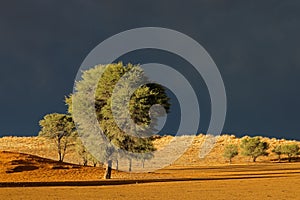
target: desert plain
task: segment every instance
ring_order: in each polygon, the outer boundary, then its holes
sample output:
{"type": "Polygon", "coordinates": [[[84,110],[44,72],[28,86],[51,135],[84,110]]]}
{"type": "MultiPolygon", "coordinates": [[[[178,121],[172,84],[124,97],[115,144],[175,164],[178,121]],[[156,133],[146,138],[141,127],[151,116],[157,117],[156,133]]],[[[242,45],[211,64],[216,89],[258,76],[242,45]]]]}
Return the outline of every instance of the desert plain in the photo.
{"type": "MultiPolygon", "coordinates": [[[[143,173],[125,172],[113,170],[111,181],[102,179],[105,169],[100,165],[96,167],[80,165],[80,159],[71,149],[66,156],[66,163],[58,163],[50,142],[42,138],[34,137],[4,137],[0,139],[0,199],[7,199],[300,199],[300,163],[295,160],[290,163],[283,159],[280,163],[272,153],[267,157],[259,157],[256,163],[250,162],[249,158],[240,155],[233,159],[232,164],[228,164],[227,160],[222,157],[222,150],[227,143],[239,143],[240,139],[233,136],[225,135],[218,138],[214,147],[205,158],[199,158],[198,153],[205,136],[201,134],[194,139],[192,144],[182,156],[170,165],[150,173],[143,173]]],[[[161,148],[172,139],[171,135],[153,141],[157,148],[161,148]]],[[[282,139],[276,139],[262,138],[269,142],[271,147],[286,141],[282,139]]]]}

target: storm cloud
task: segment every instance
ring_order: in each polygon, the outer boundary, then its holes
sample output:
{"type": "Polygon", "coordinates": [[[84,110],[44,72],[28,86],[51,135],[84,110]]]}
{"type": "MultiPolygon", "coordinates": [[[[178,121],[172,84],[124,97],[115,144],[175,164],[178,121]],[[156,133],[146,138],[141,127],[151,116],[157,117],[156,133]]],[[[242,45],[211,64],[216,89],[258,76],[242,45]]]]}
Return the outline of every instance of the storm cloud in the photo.
{"type": "MultiPolygon", "coordinates": [[[[228,111],[223,133],[233,133],[239,135],[260,135],[300,139],[300,114],[300,49],[299,44],[300,26],[300,2],[294,1],[226,1],[221,0],[187,1],[111,1],[77,0],[65,2],[57,1],[29,1],[2,1],[0,7],[0,54],[1,62],[0,85],[0,135],[37,135],[39,130],[38,123],[45,113],[56,112],[67,112],[64,103],[64,96],[72,92],[75,77],[78,69],[85,56],[99,43],[114,34],[133,28],[149,26],[170,28],[186,34],[199,42],[208,52],[214,60],[222,75],[226,89],[228,100],[228,111]]],[[[181,61],[169,55],[160,55],[156,52],[152,58],[164,63],[178,65],[181,61]]],[[[140,63],[150,60],[145,54],[141,55],[135,53],[123,60],[140,63]]],[[[209,114],[209,109],[204,109],[204,116],[209,114]]],[[[204,103],[203,107],[207,107],[209,103],[204,103]]],[[[203,126],[208,125],[205,121],[203,126]]]]}

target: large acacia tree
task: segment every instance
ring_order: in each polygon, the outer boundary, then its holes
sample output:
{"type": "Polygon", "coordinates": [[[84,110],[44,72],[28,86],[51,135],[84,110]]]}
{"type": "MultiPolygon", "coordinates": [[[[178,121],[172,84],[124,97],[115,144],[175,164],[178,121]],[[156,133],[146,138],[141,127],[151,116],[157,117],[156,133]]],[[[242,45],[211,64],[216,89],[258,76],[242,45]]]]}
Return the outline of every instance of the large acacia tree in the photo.
{"type": "Polygon", "coordinates": [[[151,132],[154,131],[157,120],[163,113],[159,111],[151,110],[151,117],[150,114],[150,109],[152,105],[159,104],[168,112],[170,106],[169,101],[164,88],[158,84],[150,83],[144,72],[140,66],[130,64],[124,65],[120,63],[104,65],[98,65],[82,73],[82,79],[76,83],[75,92],[66,99],[66,103],[68,104],[70,113],[76,116],[84,116],[82,117],[77,117],[76,120],[79,129],[84,130],[81,136],[90,135],[86,137],[91,137],[90,141],[94,144],[95,140],[89,133],[97,130],[92,117],[93,112],[95,112],[97,119],[96,125],[100,127],[105,139],[97,146],[99,154],[95,157],[101,157],[107,164],[106,171],[104,178],[109,179],[111,176],[111,170],[112,162],[121,149],[127,152],[127,157],[131,164],[132,157],[138,160],[137,153],[143,154],[152,152],[155,150],[149,137],[151,132]],[[128,105],[125,106],[121,103],[112,103],[112,96],[117,89],[118,95],[114,96],[114,102],[120,102],[124,99],[129,98],[128,105]],[[122,122],[118,124],[112,111],[112,107],[116,111],[119,119],[122,119],[122,122]],[[124,112],[126,108],[130,115],[129,120],[124,112]],[[121,79],[123,80],[122,84],[118,84],[121,79]],[[132,126],[133,122],[139,126],[132,126]],[[74,104],[76,104],[76,109],[73,109],[74,104]],[[95,105],[89,105],[91,101],[95,105]],[[129,93],[134,89],[134,93],[129,93]],[[104,142],[106,139],[109,143],[104,142]]]}

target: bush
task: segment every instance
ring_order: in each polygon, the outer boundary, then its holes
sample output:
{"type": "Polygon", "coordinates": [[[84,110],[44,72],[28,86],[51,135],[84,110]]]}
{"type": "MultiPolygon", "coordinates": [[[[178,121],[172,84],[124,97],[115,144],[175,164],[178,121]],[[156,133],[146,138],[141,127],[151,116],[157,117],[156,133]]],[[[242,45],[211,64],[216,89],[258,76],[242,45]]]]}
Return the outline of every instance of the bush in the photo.
{"type": "Polygon", "coordinates": [[[253,162],[256,162],[256,159],[260,156],[267,156],[268,154],[266,151],[268,150],[269,146],[267,142],[262,142],[260,138],[261,137],[257,137],[249,138],[251,137],[246,137],[241,141],[241,145],[242,153],[244,156],[249,156],[252,158],[253,162]]]}
{"type": "Polygon", "coordinates": [[[288,161],[291,162],[292,158],[292,157],[296,156],[300,154],[300,149],[298,145],[296,144],[284,144],[286,145],[282,145],[282,153],[288,156],[288,161]]]}
{"type": "Polygon", "coordinates": [[[276,145],[272,151],[274,153],[277,155],[278,155],[278,160],[280,163],[281,159],[281,155],[283,154],[282,145],[277,145],[277,147],[276,145]]]}
{"type": "Polygon", "coordinates": [[[229,160],[229,164],[231,164],[232,158],[233,158],[238,155],[238,146],[233,144],[230,144],[226,146],[225,147],[223,156],[229,160]]]}

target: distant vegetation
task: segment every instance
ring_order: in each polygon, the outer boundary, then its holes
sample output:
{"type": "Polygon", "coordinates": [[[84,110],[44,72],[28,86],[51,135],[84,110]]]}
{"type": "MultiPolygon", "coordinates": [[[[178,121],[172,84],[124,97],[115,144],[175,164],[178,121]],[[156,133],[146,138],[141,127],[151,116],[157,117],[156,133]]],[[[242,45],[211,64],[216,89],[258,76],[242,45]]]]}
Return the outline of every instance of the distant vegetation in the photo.
{"type": "MultiPolygon", "coordinates": [[[[208,136],[201,134],[195,137],[191,147],[178,159],[171,165],[180,166],[187,166],[217,165],[229,162],[229,157],[224,156],[225,152],[227,146],[233,146],[238,147],[238,155],[232,157],[232,163],[239,164],[248,163],[250,156],[243,156],[241,146],[242,140],[250,137],[246,136],[238,138],[233,135],[224,135],[216,137],[216,143],[213,149],[205,158],[201,159],[199,157],[199,149],[208,136]]],[[[4,137],[0,139],[0,150],[25,153],[27,154],[36,155],[44,158],[55,159],[57,158],[57,152],[56,145],[53,139],[49,139],[42,137],[4,137]]],[[[269,145],[269,149],[267,150],[268,156],[262,156],[257,158],[256,162],[270,163],[277,162],[281,163],[291,161],[289,162],[295,162],[300,161],[299,152],[297,150],[300,145],[300,141],[294,141],[282,139],[260,137],[262,142],[267,142],[269,145]],[[273,151],[280,149],[277,146],[281,147],[286,145],[295,146],[294,148],[288,148],[289,151],[294,152],[290,157],[290,160],[286,150],[280,150],[280,159],[278,158],[278,154],[273,151]]],[[[104,166],[88,154],[88,151],[84,149],[82,154],[79,153],[79,148],[76,143],[74,143],[68,147],[64,161],[75,164],[92,166],[96,165],[102,168],[104,166]],[[87,163],[83,162],[87,159],[87,163]]],[[[163,148],[172,141],[175,137],[167,135],[168,136],[154,137],[152,141],[155,148],[159,150],[163,148]]],[[[114,169],[118,169],[125,170],[126,164],[129,169],[129,162],[124,159],[127,159],[118,154],[114,154],[121,157],[113,157],[114,169]]],[[[148,162],[139,158],[132,159],[132,167],[136,170],[140,170],[144,162],[147,167],[151,167],[148,162]]],[[[236,148],[228,148],[231,155],[236,155],[236,148]]],[[[162,157],[158,159],[165,159],[162,157]]]]}
{"type": "Polygon", "coordinates": [[[272,151],[272,152],[276,153],[278,156],[279,163],[281,160],[281,155],[286,155],[288,157],[288,161],[291,162],[292,158],[295,157],[300,154],[300,149],[298,145],[294,143],[290,144],[277,145],[272,151]]]}
{"type": "Polygon", "coordinates": [[[254,163],[258,157],[261,156],[266,156],[268,155],[267,151],[269,147],[269,144],[266,142],[262,142],[260,138],[261,137],[256,137],[250,138],[252,137],[246,137],[248,138],[244,138],[241,142],[242,155],[246,156],[250,156],[252,159],[254,163]]]}
{"type": "MultiPolygon", "coordinates": [[[[261,156],[268,156],[269,154],[267,151],[269,150],[270,146],[267,141],[261,141],[261,137],[257,136],[255,137],[251,137],[247,136],[241,140],[240,148],[241,150],[241,155],[245,156],[249,156],[252,160],[254,162],[256,162],[257,158],[261,156]]],[[[296,158],[299,154],[300,156],[300,148],[298,144],[294,143],[284,143],[286,144],[277,145],[270,151],[272,152],[278,156],[278,160],[280,163],[282,159],[282,155],[286,155],[289,163],[290,162],[291,162],[293,158],[296,158]]],[[[238,147],[238,145],[234,144],[227,144],[224,149],[223,156],[224,158],[229,160],[229,163],[231,163],[232,159],[239,154],[238,147]]]]}
{"type": "Polygon", "coordinates": [[[227,159],[228,159],[230,164],[231,164],[233,158],[238,155],[238,145],[230,144],[225,147],[223,156],[227,159]]]}

